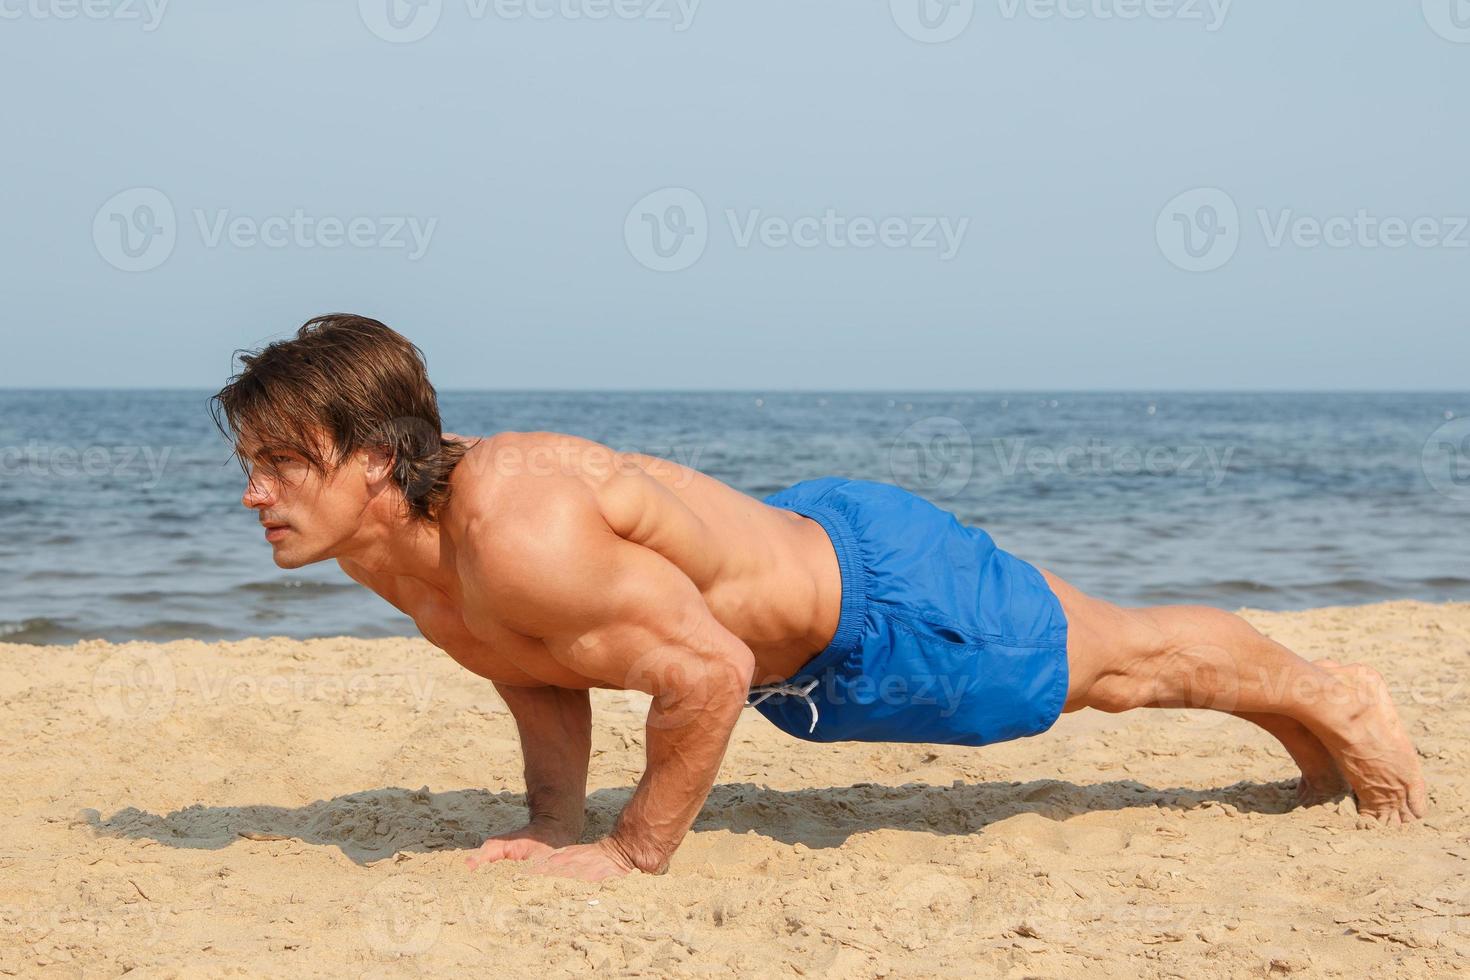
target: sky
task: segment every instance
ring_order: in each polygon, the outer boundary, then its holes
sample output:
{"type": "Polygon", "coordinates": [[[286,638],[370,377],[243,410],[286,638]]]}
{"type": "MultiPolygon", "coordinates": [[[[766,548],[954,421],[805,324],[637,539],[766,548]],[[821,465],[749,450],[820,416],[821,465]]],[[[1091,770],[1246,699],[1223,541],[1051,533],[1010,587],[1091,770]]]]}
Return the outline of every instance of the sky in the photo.
{"type": "Polygon", "coordinates": [[[7,148],[0,190],[0,387],[219,387],[233,370],[232,352],[285,337],[312,315],[343,310],[381,318],[421,346],[440,389],[1043,390],[1463,390],[1470,356],[1470,125],[1470,1],[1375,4],[1138,0],[278,0],[226,5],[142,0],[0,0],[0,63],[7,148]]]}

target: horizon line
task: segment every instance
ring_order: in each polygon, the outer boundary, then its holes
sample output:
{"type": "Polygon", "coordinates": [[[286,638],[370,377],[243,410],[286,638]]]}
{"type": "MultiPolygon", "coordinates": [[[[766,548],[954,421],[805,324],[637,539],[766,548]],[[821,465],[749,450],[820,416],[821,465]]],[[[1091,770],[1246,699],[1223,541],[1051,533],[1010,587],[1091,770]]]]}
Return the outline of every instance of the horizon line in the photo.
{"type": "MultiPolygon", "coordinates": [[[[437,394],[667,394],[838,395],[986,395],[999,396],[1019,394],[1088,395],[1126,394],[1227,395],[1273,394],[1416,395],[1468,395],[1470,389],[1358,388],[1046,388],[1035,387],[970,389],[856,388],[593,388],[517,387],[479,388],[436,387],[437,394]]],[[[215,393],[212,387],[178,386],[0,386],[0,392],[170,392],[215,393]]]]}

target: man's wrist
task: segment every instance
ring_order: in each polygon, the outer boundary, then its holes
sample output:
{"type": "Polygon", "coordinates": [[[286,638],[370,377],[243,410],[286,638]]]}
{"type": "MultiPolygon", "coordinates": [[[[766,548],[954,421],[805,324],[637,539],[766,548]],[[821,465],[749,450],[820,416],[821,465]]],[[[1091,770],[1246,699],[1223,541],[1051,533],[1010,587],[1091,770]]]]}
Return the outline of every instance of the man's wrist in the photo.
{"type": "Polygon", "coordinates": [[[574,816],[542,812],[532,814],[528,822],[528,828],[537,837],[560,846],[576,842],[580,838],[585,826],[585,815],[580,813],[574,816]]]}
{"type": "Polygon", "coordinates": [[[621,828],[616,828],[602,841],[612,854],[630,870],[635,868],[649,874],[662,874],[667,871],[672,849],[661,848],[623,832],[621,828]]]}

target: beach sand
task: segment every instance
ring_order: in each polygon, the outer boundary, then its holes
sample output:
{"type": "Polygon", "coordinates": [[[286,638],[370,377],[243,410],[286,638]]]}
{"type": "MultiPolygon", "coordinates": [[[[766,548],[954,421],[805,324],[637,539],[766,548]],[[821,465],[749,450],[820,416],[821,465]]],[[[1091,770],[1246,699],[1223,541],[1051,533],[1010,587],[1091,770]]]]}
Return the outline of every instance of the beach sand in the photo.
{"type": "MultiPolygon", "coordinates": [[[[1289,613],[1245,612],[1257,627],[1307,656],[1367,662],[1385,673],[1425,762],[1432,807],[1428,820],[1402,829],[1359,828],[1350,799],[1292,810],[1292,766],[1282,750],[1255,728],[1219,713],[1166,710],[1065,715],[1048,734],[986,748],[801,743],[745,711],[710,799],[667,873],[594,885],[524,876],[513,863],[469,873],[463,859],[487,835],[515,827],[524,815],[516,728],[492,688],[422,640],[267,640],[0,647],[5,746],[0,833],[0,974],[32,976],[418,975],[725,974],[735,969],[765,976],[1439,976],[1470,973],[1470,604],[1390,603],[1289,613]]],[[[596,691],[589,836],[605,833],[642,769],[642,695],[596,691]]]]}

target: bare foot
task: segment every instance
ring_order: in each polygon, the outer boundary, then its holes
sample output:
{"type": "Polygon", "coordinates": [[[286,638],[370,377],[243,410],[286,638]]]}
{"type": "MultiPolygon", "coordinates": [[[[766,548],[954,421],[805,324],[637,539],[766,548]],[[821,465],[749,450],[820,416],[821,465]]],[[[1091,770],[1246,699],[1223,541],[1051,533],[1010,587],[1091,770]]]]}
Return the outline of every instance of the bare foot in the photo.
{"type": "Polygon", "coordinates": [[[1427,792],[1418,755],[1398,716],[1383,678],[1376,670],[1363,664],[1340,665],[1330,660],[1320,660],[1315,663],[1346,684],[1351,695],[1342,706],[1343,720],[1327,744],[1338,766],[1353,788],[1359,814],[1382,823],[1395,824],[1412,822],[1428,813],[1427,792]]]}

